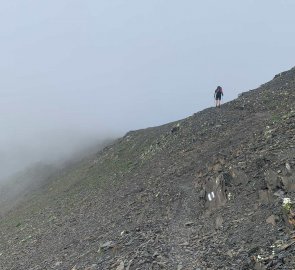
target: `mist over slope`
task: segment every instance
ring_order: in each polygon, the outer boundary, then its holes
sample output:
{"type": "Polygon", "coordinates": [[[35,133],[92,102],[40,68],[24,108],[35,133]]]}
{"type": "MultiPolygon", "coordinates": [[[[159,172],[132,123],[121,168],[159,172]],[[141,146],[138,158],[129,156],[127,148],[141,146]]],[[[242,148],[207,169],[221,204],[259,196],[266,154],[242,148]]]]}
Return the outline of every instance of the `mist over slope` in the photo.
{"type": "Polygon", "coordinates": [[[8,177],[33,164],[39,162],[54,164],[59,164],[76,156],[79,157],[85,152],[85,154],[96,151],[102,145],[107,141],[118,136],[114,134],[102,134],[94,129],[90,131],[86,129],[83,133],[79,128],[72,128],[64,129],[56,127],[53,127],[49,129],[39,129],[37,124],[30,133],[24,127],[20,126],[17,134],[11,134],[5,130],[0,136],[0,146],[1,150],[0,165],[0,183],[8,177]]]}
{"type": "MultiPolygon", "coordinates": [[[[83,160],[92,157],[95,153],[111,143],[114,139],[110,138],[106,139],[96,139],[95,144],[92,140],[84,141],[80,136],[79,145],[75,145],[72,139],[62,145],[62,141],[51,140],[52,146],[51,150],[42,148],[38,151],[30,150],[30,144],[28,144],[26,152],[24,149],[17,149],[21,154],[16,161],[8,160],[2,164],[3,168],[8,163],[11,165],[16,165],[9,170],[7,167],[6,174],[8,171],[10,176],[4,177],[6,172],[2,172],[2,177],[0,181],[0,215],[2,215],[11,209],[23,200],[33,192],[40,189],[45,185],[58,176],[61,172],[68,171],[83,160]],[[54,154],[53,151],[57,151],[54,154]]],[[[8,149],[12,150],[13,146],[9,145],[8,149]]],[[[11,157],[14,157],[15,152],[11,153],[11,157]]]]}
{"type": "Polygon", "coordinates": [[[114,269],[119,270],[152,269],[202,270],[215,269],[289,269],[295,269],[295,241],[294,237],[295,213],[294,205],[295,197],[295,103],[295,68],[276,76],[273,80],[254,90],[243,93],[235,100],[225,104],[220,108],[208,108],[185,119],[157,127],[130,132],[92,157],[83,161],[53,177],[42,189],[35,191],[23,202],[0,219],[0,269],[53,269],[88,270],[114,269]]]}

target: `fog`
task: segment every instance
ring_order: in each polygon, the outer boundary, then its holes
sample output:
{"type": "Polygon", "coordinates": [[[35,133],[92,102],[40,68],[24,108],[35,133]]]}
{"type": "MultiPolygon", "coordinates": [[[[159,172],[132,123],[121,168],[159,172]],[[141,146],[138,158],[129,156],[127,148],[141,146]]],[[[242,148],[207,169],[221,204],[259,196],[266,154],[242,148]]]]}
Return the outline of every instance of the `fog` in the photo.
{"type": "Polygon", "coordinates": [[[0,142],[0,179],[38,161],[55,162],[59,160],[70,158],[73,154],[95,145],[104,138],[121,136],[129,130],[158,125],[186,117],[213,104],[213,92],[218,84],[224,87],[224,103],[234,98],[240,93],[252,89],[269,80],[277,73],[294,66],[295,16],[295,0],[265,0],[257,1],[213,0],[203,1],[189,0],[183,1],[169,0],[128,1],[110,0],[53,0],[31,1],[0,1],[0,75],[0,121],[1,125],[0,142]]]}
{"type": "Polygon", "coordinates": [[[8,180],[10,176],[17,172],[25,170],[26,168],[34,165],[37,163],[54,165],[56,168],[60,168],[64,167],[65,163],[72,162],[79,160],[96,153],[104,146],[116,138],[110,135],[105,137],[95,132],[91,133],[79,133],[79,129],[77,127],[76,129],[70,130],[55,129],[47,132],[42,131],[37,134],[25,134],[20,137],[13,136],[2,146],[0,162],[1,174],[0,182],[8,180]]]}

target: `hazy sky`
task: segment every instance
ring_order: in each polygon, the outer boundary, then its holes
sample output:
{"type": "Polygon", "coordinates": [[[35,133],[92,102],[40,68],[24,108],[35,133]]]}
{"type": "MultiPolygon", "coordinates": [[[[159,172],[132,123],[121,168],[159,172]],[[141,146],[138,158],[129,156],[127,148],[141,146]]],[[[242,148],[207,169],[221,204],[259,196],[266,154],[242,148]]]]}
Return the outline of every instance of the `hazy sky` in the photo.
{"type": "Polygon", "coordinates": [[[252,89],[269,80],[277,73],[294,66],[295,16],[295,0],[249,0],[245,1],[229,0],[208,0],[204,1],[192,0],[82,0],[18,0],[8,1],[0,0],[0,75],[0,121],[1,125],[0,144],[1,158],[7,161],[5,154],[9,153],[10,159],[24,160],[27,152],[35,153],[39,152],[46,156],[46,151],[57,152],[56,141],[70,148],[98,135],[103,136],[110,133],[122,134],[128,130],[157,125],[183,118],[205,108],[213,105],[213,92],[217,85],[223,86],[225,94],[224,100],[228,101],[236,97],[239,93],[252,89]]]}

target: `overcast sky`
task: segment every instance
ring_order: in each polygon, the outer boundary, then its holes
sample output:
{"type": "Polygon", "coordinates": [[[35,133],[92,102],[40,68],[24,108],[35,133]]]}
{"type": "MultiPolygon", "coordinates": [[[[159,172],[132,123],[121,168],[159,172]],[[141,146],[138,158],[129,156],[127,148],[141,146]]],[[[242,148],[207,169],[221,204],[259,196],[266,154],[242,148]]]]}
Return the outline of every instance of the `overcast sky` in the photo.
{"type": "Polygon", "coordinates": [[[0,0],[0,119],[1,123],[0,146],[2,165],[10,159],[24,161],[29,151],[37,160],[39,156],[55,152],[64,148],[56,147],[58,141],[66,149],[96,137],[111,134],[122,134],[130,130],[158,125],[186,117],[200,110],[213,105],[213,92],[218,84],[224,87],[224,102],[236,98],[239,93],[252,89],[269,80],[276,74],[294,66],[295,18],[295,0],[249,0],[245,1],[229,0],[182,0],[41,0],[18,0],[8,1],[0,0]]]}

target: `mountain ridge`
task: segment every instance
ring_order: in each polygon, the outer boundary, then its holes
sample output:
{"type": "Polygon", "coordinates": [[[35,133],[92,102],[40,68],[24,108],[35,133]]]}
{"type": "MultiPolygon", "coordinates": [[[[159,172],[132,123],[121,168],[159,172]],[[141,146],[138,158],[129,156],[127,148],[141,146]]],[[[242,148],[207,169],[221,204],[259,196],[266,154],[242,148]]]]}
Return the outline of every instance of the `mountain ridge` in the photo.
{"type": "Polygon", "coordinates": [[[43,190],[32,194],[31,198],[11,211],[0,220],[0,269],[93,269],[130,269],[193,269],[295,269],[294,254],[294,234],[292,211],[286,212],[282,204],[284,197],[294,201],[295,131],[295,68],[279,74],[271,81],[256,89],[241,94],[236,100],[223,104],[221,108],[209,108],[184,119],[156,127],[129,132],[113,144],[105,148],[94,157],[79,164],[72,170],[53,179],[43,190]]]}

